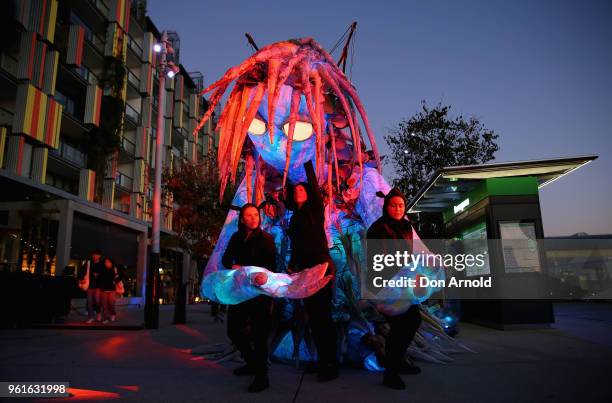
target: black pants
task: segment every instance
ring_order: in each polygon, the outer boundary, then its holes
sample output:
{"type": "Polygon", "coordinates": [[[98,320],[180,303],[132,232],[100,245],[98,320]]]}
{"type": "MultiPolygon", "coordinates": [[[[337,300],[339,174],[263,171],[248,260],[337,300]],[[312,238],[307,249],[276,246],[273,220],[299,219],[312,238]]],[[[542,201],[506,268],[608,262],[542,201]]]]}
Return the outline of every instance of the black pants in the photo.
{"type": "MultiPolygon", "coordinates": [[[[313,295],[303,300],[305,309],[309,318],[308,321],[317,351],[318,357],[318,366],[320,370],[326,367],[333,367],[337,366],[337,330],[332,318],[332,293],[333,279],[323,288],[313,295]]],[[[327,274],[335,274],[335,268],[330,256],[329,256],[327,274]]]]}
{"type": "Polygon", "coordinates": [[[233,344],[238,348],[247,364],[259,373],[267,373],[268,345],[268,339],[271,327],[272,317],[271,313],[272,299],[266,296],[259,296],[239,304],[229,306],[227,316],[227,329],[228,335],[233,344]]]}
{"type": "Polygon", "coordinates": [[[385,366],[388,371],[397,372],[404,361],[406,351],[413,339],[421,323],[420,309],[419,305],[412,305],[405,313],[395,316],[385,316],[390,326],[390,332],[387,338],[385,348],[385,366]]]}

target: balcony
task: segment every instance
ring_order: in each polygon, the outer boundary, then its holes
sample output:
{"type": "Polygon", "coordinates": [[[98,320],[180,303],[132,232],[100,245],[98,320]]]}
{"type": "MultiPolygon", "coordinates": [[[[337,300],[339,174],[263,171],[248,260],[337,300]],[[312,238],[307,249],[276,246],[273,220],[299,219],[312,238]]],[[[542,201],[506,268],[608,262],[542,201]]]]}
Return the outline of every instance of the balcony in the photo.
{"type": "MultiPolygon", "coordinates": [[[[71,98],[66,96],[60,92],[56,90],[54,97],[56,101],[63,105],[63,111],[78,119],[78,117],[79,118],[76,114],[76,106],[75,101],[71,98]]],[[[79,119],[80,120],[82,121],[82,119],[79,119]]]]}
{"type": "Polygon", "coordinates": [[[99,36],[91,32],[86,30],[85,37],[86,41],[97,51],[101,54],[103,55],[104,53],[104,40],[99,36]]]}
{"type": "MultiPolygon", "coordinates": [[[[84,36],[85,42],[91,46],[98,54],[97,56],[100,57],[104,54],[105,43],[103,38],[94,32],[100,32],[95,30],[88,24],[85,21],[93,22],[92,15],[85,10],[89,7],[86,7],[77,11],[72,9],[68,21],[62,20],[61,15],[58,19],[58,24],[71,25],[80,25],[84,30],[84,36]]],[[[107,15],[106,13],[102,16],[105,19],[107,15]]],[[[96,11],[101,11],[98,7],[96,11]]],[[[87,54],[87,49],[85,49],[85,53],[87,54]]]]}
{"type": "Polygon", "coordinates": [[[56,188],[75,195],[78,195],[78,178],[71,178],[60,173],[53,171],[54,167],[49,166],[46,173],[45,184],[52,186],[56,188]]]}
{"type": "Polygon", "coordinates": [[[89,0],[89,2],[93,4],[105,17],[107,16],[109,12],[109,8],[105,1],[101,0],[89,0]]]}
{"type": "Polygon", "coordinates": [[[128,46],[138,57],[138,58],[142,57],[142,49],[140,45],[129,35],[127,36],[128,40],[128,46]]]}
{"type": "Polygon", "coordinates": [[[15,76],[17,75],[18,65],[18,60],[12,55],[7,52],[3,52],[0,56],[0,67],[9,73],[10,75],[15,76]]]}
{"type": "Polygon", "coordinates": [[[172,146],[178,149],[182,149],[184,142],[185,138],[182,131],[180,129],[174,128],[173,127],[172,140],[172,146]]]}
{"type": "Polygon", "coordinates": [[[132,84],[136,89],[139,89],[140,85],[140,80],[136,75],[132,73],[132,71],[128,69],[128,82],[132,84]]]}
{"type": "Polygon", "coordinates": [[[85,101],[84,97],[79,101],[69,96],[65,95],[58,89],[56,92],[54,97],[57,102],[63,105],[63,115],[61,127],[61,135],[71,139],[75,143],[82,141],[82,134],[88,132],[89,128],[84,125],[84,107],[85,101]]]}
{"type": "Polygon", "coordinates": [[[87,164],[87,155],[75,147],[64,142],[60,140],[60,144],[58,150],[50,149],[50,153],[60,157],[68,161],[76,166],[80,168],[85,168],[87,164]]]}
{"type": "Polygon", "coordinates": [[[98,77],[90,70],[83,65],[82,66],[73,68],[76,73],[81,77],[88,83],[91,84],[96,84],[96,86],[99,82],[99,81],[98,77]]]}
{"type": "Polygon", "coordinates": [[[129,192],[131,192],[133,188],[133,178],[130,177],[120,172],[117,172],[115,180],[116,185],[120,187],[129,192]]]}
{"type": "Polygon", "coordinates": [[[128,67],[127,72],[127,79],[128,83],[127,88],[127,98],[128,100],[132,99],[136,99],[140,100],[141,96],[140,91],[140,87],[141,81],[138,76],[134,74],[133,69],[128,67]]]}
{"type": "Polygon", "coordinates": [[[128,119],[137,126],[138,125],[140,124],[140,113],[133,108],[130,104],[126,103],[125,114],[128,119]]]}
{"type": "Polygon", "coordinates": [[[121,148],[124,152],[133,157],[135,154],[135,143],[125,137],[123,137],[121,141],[121,148]]]}
{"type": "Polygon", "coordinates": [[[130,204],[126,203],[121,203],[117,202],[116,204],[115,202],[115,210],[117,210],[121,212],[129,215],[130,213],[130,204]]]}
{"type": "Polygon", "coordinates": [[[12,126],[14,113],[11,111],[2,107],[0,107],[0,126],[12,126]]]}

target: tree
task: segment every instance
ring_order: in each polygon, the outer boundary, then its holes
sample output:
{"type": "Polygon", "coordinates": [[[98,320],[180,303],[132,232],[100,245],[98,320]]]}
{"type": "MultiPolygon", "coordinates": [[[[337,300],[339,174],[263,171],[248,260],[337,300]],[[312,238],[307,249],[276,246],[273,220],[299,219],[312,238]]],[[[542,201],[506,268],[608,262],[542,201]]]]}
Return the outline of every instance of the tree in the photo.
{"type": "Polygon", "coordinates": [[[163,182],[164,191],[172,193],[172,199],[178,206],[173,210],[174,229],[177,234],[175,241],[184,249],[190,252],[195,259],[206,260],[210,256],[224,223],[233,194],[233,189],[229,189],[222,204],[219,200],[219,193],[220,183],[216,169],[216,158],[212,156],[197,162],[184,159],[181,163],[179,168],[171,172],[165,170],[163,182]]]}
{"type": "Polygon", "coordinates": [[[119,150],[121,143],[121,134],[125,109],[125,102],[122,95],[123,86],[127,71],[125,63],[120,59],[109,55],[105,60],[103,73],[99,79],[98,85],[106,90],[110,90],[110,93],[102,96],[100,122],[98,127],[93,127],[82,139],[82,148],[87,154],[87,166],[96,173],[96,192],[95,200],[99,202],[103,199],[104,180],[109,157],[119,150]]]}
{"type": "MultiPolygon", "coordinates": [[[[421,110],[409,119],[404,119],[384,137],[391,150],[391,164],[394,168],[396,173],[393,183],[403,191],[408,200],[412,199],[429,180],[434,172],[446,166],[466,165],[482,163],[492,160],[495,153],[499,148],[495,141],[499,136],[492,130],[487,129],[476,117],[465,118],[461,115],[453,118],[449,114],[451,106],[444,106],[440,103],[433,107],[428,106],[426,102],[421,101],[421,110]]],[[[440,226],[433,224],[431,217],[424,220],[419,216],[421,223],[429,222],[429,235],[439,234],[440,226]]]]}

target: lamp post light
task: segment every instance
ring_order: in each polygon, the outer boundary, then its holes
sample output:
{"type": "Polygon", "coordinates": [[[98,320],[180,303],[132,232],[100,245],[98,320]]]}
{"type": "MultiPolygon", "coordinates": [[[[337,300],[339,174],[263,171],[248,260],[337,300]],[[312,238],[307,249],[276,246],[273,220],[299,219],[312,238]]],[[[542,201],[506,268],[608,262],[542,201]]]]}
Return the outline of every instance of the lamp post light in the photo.
{"type": "Polygon", "coordinates": [[[158,103],[157,124],[155,148],[155,177],[153,197],[152,220],[152,243],[150,260],[147,268],[145,306],[145,327],[149,329],[157,329],[159,325],[159,301],[158,297],[159,285],[160,253],[161,195],[162,163],[162,153],[164,137],[165,84],[166,76],[171,79],[175,76],[179,69],[174,63],[167,61],[167,54],[172,53],[172,49],[168,42],[167,34],[164,30],[160,42],[153,45],[154,52],[159,53],[158,66],[158,103]]]}

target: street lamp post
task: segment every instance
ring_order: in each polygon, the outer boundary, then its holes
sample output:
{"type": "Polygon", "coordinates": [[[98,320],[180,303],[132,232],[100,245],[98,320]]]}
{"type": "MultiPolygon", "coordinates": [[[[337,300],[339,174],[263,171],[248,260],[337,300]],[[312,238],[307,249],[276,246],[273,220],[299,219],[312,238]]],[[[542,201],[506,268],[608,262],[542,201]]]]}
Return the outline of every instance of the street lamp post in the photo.
{"type": "Polygon", "coordinates": [[[147,269],[146,284],[145,309],[145,327],[149,329],[155,329],[159,327],[159,302],[158,298],[159,284],[160,252],[161,195],[162,163],[162,153],[164,137],[165,84],[166,74],[171,80],[177,72],[176,66],[171,62],[167,62],[167,54],[172,53],[172,49],[168,43],[167,33],[164,31],[161,38],[161,43],[154,44],[154,51],[159,53],[158,72],[158,107],[155,152],[155,177],[153,197],[152,220],[152,242],[150,262],[147,269]]]}

